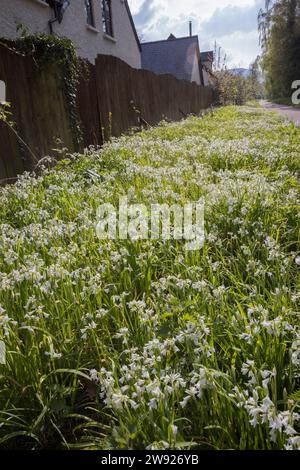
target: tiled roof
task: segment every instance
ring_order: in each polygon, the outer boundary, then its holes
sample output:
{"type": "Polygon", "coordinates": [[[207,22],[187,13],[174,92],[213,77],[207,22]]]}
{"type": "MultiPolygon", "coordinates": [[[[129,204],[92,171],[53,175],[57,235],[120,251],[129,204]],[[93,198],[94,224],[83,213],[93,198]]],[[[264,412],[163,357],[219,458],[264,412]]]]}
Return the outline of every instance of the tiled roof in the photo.
{"type": "Polygon", "coordinates": [[[214,56],[214,52],[212,51],[208,51],[206,52],[201,52],[200,57],[201,55],[201,61],[204,62],[211,61],[212,63],[214,56]]]}
{"type": "Polygon", "coordinates": [[[141,43],[142,51],[142,68],[149,70],[157,74],[170,74],[179,79],[192,80],[192,76],[195,54],[199,55],[199,47],[198,36],[192,36],[181,38],[176,38],[170,34],[169,39],[165,40],[143,43],[141,43]]]}

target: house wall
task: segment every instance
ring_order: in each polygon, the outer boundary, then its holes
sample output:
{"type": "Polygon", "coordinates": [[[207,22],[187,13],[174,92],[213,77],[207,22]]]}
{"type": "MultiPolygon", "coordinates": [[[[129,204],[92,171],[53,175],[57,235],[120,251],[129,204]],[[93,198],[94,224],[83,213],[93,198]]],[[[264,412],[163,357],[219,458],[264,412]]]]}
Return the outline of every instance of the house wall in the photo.
{"type": "Polygon", "coordinates": [[[203,74],[204,86],[208,86],[209,84],[209,76],[207,72],[203,66],[203,74]]]}
{"type": "Polygon", "coordinates": [[[205,64],[208,69],[212,72],[213,70],[213,62],[211,61],[206,61],[205,64]]]}
{"type": "Polygon", "coordinates": [[[206,70],[205,67],[209,70],[212,71],[212,62],[210,61],[204,61],[206,62],[202,62],[204,66],[203,68],[203,72],[204,86],[210,86],[214,84],[214,81],[211,76],[206,70]]]}
{"type": "Polygon", "coordinates": [[[197,54],[194,55],[194,60],[192,72],[192,77],[191,81],[196,83],[199,85],[201,85],[200,71],[199,68],[199,60],[197,54]]]}
{"type": "MultiPolygon", "coordinates": [[[[84,0],[71,0],[71,4],[67,10],[61,24],[53,23],[53,32],[59,36],[65,36],[69,38],[74,42],[79,56],[86,58],[93,63],[98,54],[112,55],[120,58],[135,68],[141,68],[141,54],[133,31],[124,0],[112,0],[112,14],[114,34],[114,38],[104,35],[102,27],[102,17],[101,0],[92,0],[95,20],[95,28],[88,26],[86,22],[86,14],[84,6],[84,0]]],[[[0,37],[3,36],[13,38],[17,36],[16,27],[16,23],[21,23],[28,28],[30,33],[40,32],[49,34],[49,29],[48,22],[53,16],[53,10],[42,0],[0,0],[0,37]]]]}

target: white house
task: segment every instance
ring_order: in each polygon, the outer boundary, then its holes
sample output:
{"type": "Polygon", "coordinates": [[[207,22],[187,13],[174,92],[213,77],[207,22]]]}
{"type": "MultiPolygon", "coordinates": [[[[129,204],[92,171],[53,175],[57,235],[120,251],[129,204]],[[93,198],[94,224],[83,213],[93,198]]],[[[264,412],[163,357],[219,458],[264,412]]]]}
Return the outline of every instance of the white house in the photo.
{"type": "Polygon", "coordinates": [[[17,25],[20,24],[27,28],[29,33],[52,33],[62,37],[67,37],[72,40],[76,47],[79,56],[86,58],[93,63],[98,54],[112,55],[118,57],[135,68],[141,68],[141,48],[127,0],[0,0],[0,37],[13,38],[17,36],[17,25]]]}

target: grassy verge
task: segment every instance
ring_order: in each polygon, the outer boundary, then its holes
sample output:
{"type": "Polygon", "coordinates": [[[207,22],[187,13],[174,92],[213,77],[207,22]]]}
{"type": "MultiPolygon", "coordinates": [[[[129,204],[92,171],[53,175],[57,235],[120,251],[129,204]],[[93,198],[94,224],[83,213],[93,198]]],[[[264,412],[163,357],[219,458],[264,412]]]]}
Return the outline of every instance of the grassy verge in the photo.
{"type": "Polygon", "coordinates": [[[293,107],[297,109],[300,109],[300,104],[297,105],[292,103],[292,102],[291,98],[280,98],[271,100],[274,104],[278,104],[285,105],[293,107]]]}
{"type": "Polygon", "coordinates": [[[300,448],[299,407],[300,399],[299,246],[299,159],[300,131],[274,114],[255,107],[227,107],[201,119],[193,117],[179,123],[166,124],[134,136],[114,140],[101,150],[73,156],[36,178],[25,175],[14,185],[0,189],[0,338],[6,346],[6,363],[0,366],[0,444],[2,448],[33,448],[158,449],[265,449],[300,448]],[[96,209],[102,202],[110,202],[117,207],[119,195],[129,195],[131,202],[183,203],[205,197],[206,241],[204,248],[196,252],[187,252],[182,241],[99,241],[95,235],[96,209]],[[85,174],[87,168],[102,176],[91,181],[85,174]]]}

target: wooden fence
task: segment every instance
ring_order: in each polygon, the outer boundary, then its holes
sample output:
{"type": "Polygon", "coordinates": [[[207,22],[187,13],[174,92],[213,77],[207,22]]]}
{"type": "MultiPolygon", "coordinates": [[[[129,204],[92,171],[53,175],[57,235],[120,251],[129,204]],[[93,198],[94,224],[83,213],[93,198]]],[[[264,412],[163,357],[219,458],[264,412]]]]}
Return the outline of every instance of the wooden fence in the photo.
{"type": "MultiPolygon", "coordinates": [[[[82,126],[84,146],[100,145],[111,135],[118,136],[133,127],[138,126],[141,120],[153,125],[165,118],[172,120],[178,120],[191,113],[198,114],[201,110],[210,106],[213,98],[211,89],[198,86],[193,83],[177,79],[169,75],[159,76],[144,70],[136,70],[115,57],[101,55],[97,57],[95,65],[85,64],[77,95],[78,111],[82,126]]],[[[7,89],[7,99],[11,104],[12,120],[15,124],[15,128],[23,142],[17,136],[5,123],[0,122],[0,181],[12,178],[26,170],[32,170],[37,163],[33,154],[39,159],[47,155],[51,155],[59,138],[70,151],[75,151],[70,120],[63,82],[58,66],[52,64],[40,69],[32,57],[25,57],[5,47],[0,45],[0,79],[5,82],[7,89]],[[30,152],[24,142],[30,147],[30,152]]]]}
{"type": "Polygon", "coordinates": [[[87,72],[81,81],[78,96],[79,111],[84,133],[84,145],[95,144],[100,144],[111,135],[118,136],[131,128],[139,125],[139,117],[151,125],[156,124],[165,118],[172,120],[178,120],[189,114],[197,114],[211,105],[213,100],[213,92],[211,88],[199,86],[184,80],[179,80],[170,75],[156,75],[150,71],[134,69],[116,57],[99,55],[96,60],[95,65],[89,65],[87,72]]]}
{"type": "Polygon", "coordinates": [[[7,47],[0,45],[0,79],[6,83],[6,99],[11,105],[11,119],[14,123],[14,128],[31,150],[31,153],[11,129],[4,123],[0,121],[0,180],[12,178],[26,170],[32,170],[37,163],[33,154],[39,159],[50,154],[52,149],[57,147],[56,140],[60,138],[69,149],[74,151],[72,134],[68,110],[65,95],[63,82],[59,72],[59,68],[55,66],[45,66],[41,70],[31,56],[26,57],[11,50],[7,47]]]}

